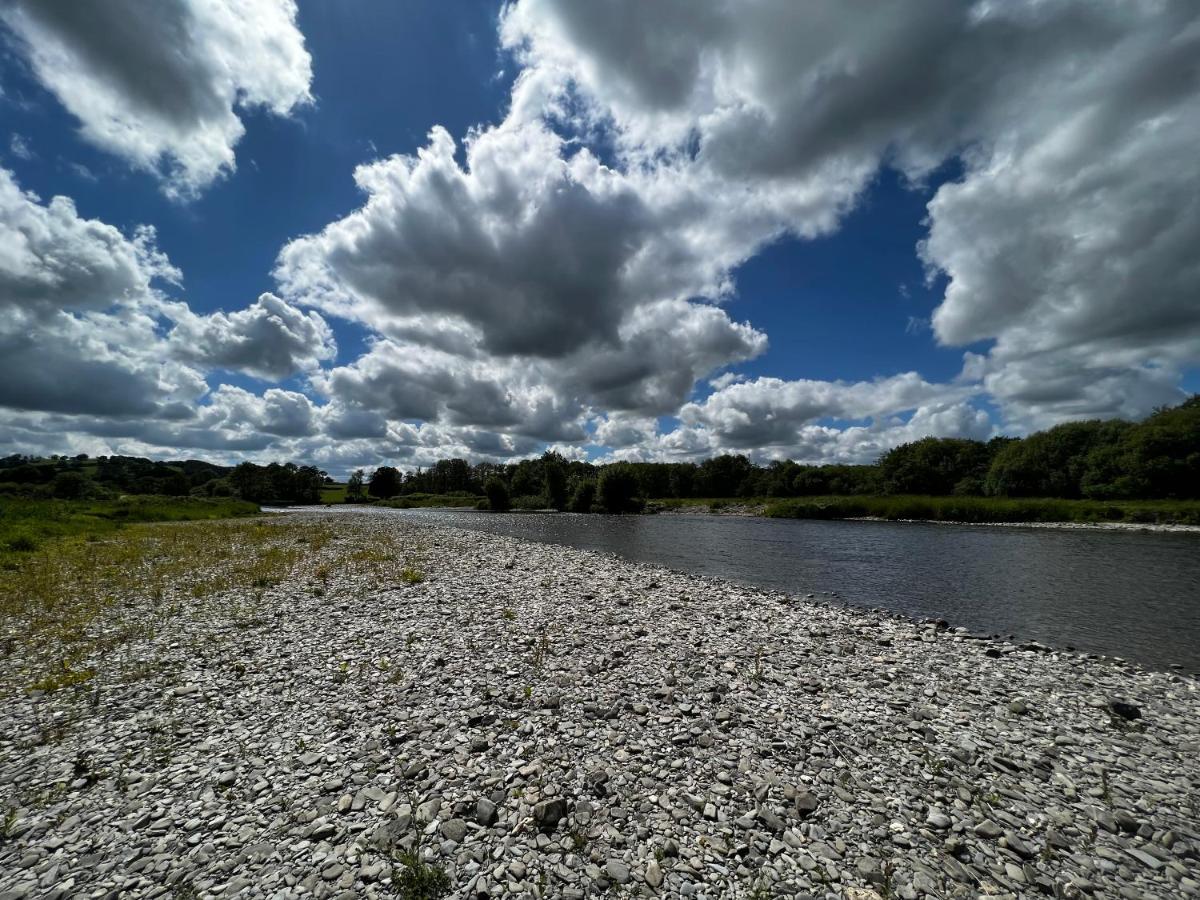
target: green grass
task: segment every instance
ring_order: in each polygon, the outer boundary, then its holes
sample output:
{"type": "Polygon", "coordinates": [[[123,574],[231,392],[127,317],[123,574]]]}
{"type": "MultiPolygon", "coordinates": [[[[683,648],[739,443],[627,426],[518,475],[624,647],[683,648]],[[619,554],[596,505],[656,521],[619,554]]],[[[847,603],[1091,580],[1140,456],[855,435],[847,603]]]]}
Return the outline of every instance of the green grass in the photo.
{"type": "Polygon", "coordinates": [[[654,511],[668,509],[689,509],[694,508],[717,512],[724,508],[733,506],[742,507],[763,506],[771,502],[770,498],[760,497],[726,498],[717,498],[706,497],[702,498],[657,498],[647,501],[647,511],[654,511]]]}
{"type": "Polygon", "coordinates": [[[320,503],[327,504],[345,503],[347,485],[343,483],[338,483],[333,485],[329,485],[322,487],[320,497],[320,503]]]}
{"type": "Polygon", "coordinates": [[[259,514],[259,507],[255,504],[229,499],[200,499],[146,496],[137,496],[115,501],[73,501],[0,498],[0,563],[11,554],[33,552],[49,541],[69,537],[95,539],[114,532],[127,523],[203,520],[220,519],[259,514]]]}
{"type": "Polygon", "coordinates": [[[467,493],[433,494],[425,493],[413,493],[388,500],[378,501],[376,505],[400,509],[449,507],[458,508],[474,508],[482,498],[478,496],[467,493]]]}
{"type": "Polygon", "coordinates": [[[903,496],[823,496],[778,500],[770,503],[763,514],[770,517],[788,518],[837,519],[871,517],[893,520],[919,520],[990,523],[1093,523],[1120,522],[1138,524],[1177,524],[1200,525],[1200,501],[1149,500],[1145,501],[1103,501],[1032,498],[903,496]]]}

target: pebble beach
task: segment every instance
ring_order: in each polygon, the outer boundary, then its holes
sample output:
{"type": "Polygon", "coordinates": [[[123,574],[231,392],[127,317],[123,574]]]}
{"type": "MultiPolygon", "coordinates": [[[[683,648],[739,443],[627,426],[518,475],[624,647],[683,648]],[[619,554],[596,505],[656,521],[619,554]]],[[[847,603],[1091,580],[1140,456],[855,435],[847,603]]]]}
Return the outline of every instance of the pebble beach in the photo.
{"type": "MultiPolygon", "coordinates": [[[[111,649],[89,682],[61,690],[15,690],[3,697],[0,727],[0,898],[672,897],[720,898],[1179,897],[1200,896],[1200,681],[1182,673],[1147,671],[1126,662],[974,636],[950,625],[843,606],[831,597],[771,592],[577,550],[378,515],[327,511],[290,513],[268,520],[281,535],[318,524],[335,535],[265,590],[238,586],[198,599],[181,583],[171,601],[179,611],[146,636],[111,649]],[[376,566],[359,570],[337,562],[385,538],[395,552],[376,566]]],[[[121,615],[135,618],[163,597],[122,597],[121,615]]]]}

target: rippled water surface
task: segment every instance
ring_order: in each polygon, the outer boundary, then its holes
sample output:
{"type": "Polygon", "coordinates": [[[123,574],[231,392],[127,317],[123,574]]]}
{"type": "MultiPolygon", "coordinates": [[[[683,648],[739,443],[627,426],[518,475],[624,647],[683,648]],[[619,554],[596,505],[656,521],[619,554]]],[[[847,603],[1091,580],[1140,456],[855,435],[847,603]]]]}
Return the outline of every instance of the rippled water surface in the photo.
{"type": "Polygon", "coordinates": [[[794,593],[833,591],[852,604],[883,607],[921,617],[941,617],[975,631],[1031,638],[1056,646],[1122,656],[1159,669],[1181,663],[1187,671],[1200,672],[1200,534],[797,520],[687,515],[615,517],[562,514],[498,514],[451,510],[377,510],[373,513],[403,516],[591,550],[616,553],[625,558],[794,593]]]}

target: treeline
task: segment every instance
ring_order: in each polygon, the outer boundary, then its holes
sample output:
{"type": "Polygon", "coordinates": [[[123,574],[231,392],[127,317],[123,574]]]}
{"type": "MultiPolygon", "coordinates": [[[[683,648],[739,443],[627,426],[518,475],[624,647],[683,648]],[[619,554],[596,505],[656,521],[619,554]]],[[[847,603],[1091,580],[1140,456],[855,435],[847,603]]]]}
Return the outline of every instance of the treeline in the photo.
{"type": "Polygon", "coordinates": [[[76,456],[55,456],[44,458],[14,455],[0,459],[0,495],[32,499],[107,500],[118,496],[147,495],[179,497],[235,498],[262,504],[318,503],[321,498],[321,488],[332,481],[325,472],[311,466],[275,463],[264,466],[246,462],[234,467],[221,466],[199,460],[161,461],[121,456],[101,456],[93,458],[81,453],[76,456]]]}
{"type": "Polygon", "coordinates": [[[1200,396],[1194,396],[1178,406],[1159,410],[1139,424],[1115,419],[1066,423],[1021,439],[1002,437],[986,441],[931,437],[897,447],[871,465],[803,465],[786,460],[759,467],[742,455],[724,455],[698,463],[615,463],[602,466],[567,460],[555,453],[509,465],[450,459],[408,474],[384,465],[372,473],[356,472],[347,488],[348,502],[415,494],[477,496],[492,508],[634,511],[648,499],[739,498],[794,498],[812,496],[922,495],[976,497],[1044,497],[1068,499],[1200,499],[1200,396]]]}
{"type": "MultiPolygon", "coordinates": [[[[567,459],[556,453],[508,464],[445,459],[430,467],[406,473],[390,466],[353,473],[345,489],[347,502],[400,498],[416,494],[476,498],[480,506],[493,508],[637,511],[648,499],[743,498],[798,498],[816,496],[911,495],[1115,500],[1119,499],[1200,499],[1200,394],[1174,407],[1159,410],[1143,421],[1101,420],[1066,423],[1021,439],[1000,437],[987,442],[931,437],[897,447],[871,465],[803,465],[786,460],[759,467],[742,455],[723,455],[698,463],[615,463],[601,466],[567,459]]],[[[262,466],[247,462],[231,468],[196,460],[159,461],[123,456],[37,458],[15,455],[0,459],[0,495],[36,498],[97,499],[126,494],[239,498],[265,504],[317,503],[333,479],[315,467],[283,462],[262,466]]]]}

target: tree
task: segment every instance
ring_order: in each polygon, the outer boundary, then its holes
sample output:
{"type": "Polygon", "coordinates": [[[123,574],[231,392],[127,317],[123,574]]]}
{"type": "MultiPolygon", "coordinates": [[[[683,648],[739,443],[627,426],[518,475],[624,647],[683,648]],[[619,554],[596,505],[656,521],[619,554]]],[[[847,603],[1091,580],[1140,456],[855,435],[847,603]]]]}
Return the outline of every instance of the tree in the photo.
{"type": "Polygon", "coordinates": [[[365,473],[363,469],[356,469],[350,476],[347,483],[346,496],[346,502],[357,503],[361,502],[364,498],[364,483],[365,473]]]}
{"type": "Polygon", "coordinates": [[[700,465],[695,482],[699,496],[718,498],[724,498],[741,496],[743,484],[751,472],[752,466],[748,458],[743,455],[733,455],[725,454],[706,461],[700,465]]]}
{"type": "Polygon", "coordinates": [[[636,496],[638,484],[635,472],[629,463],[615,463],[604,467],[601,471],[597,488],[600,504],[604,511],[612,513],[638,512],[644,504],[636,496]]]}
{"type": "Polygon", "coordinates": [[[965,482],[969,479],[978,479],[981,484],[991,460],[987,445],[978,441],[953,438],[927,437],[917,441],[901,445],[885,453],[878,462],[885,492],[892,494],[917,494],[950,495],[961,485],[967,493],[965,482]]]}
{"type": "Polygon", "coordinates": [[[540,460],[533,460],[527,459],[518,463],[511,473],[510,482],[511,493],[515,496],[525,496],[538,494],[542,488],[544,480],[541,470],[540,460]]]}
{"type": "Polygon", "coordinates": [[[368,490],[371,496],[382,499],[387,499],[399,495],[402,484],[401,474],[396,468],[389,466],[380,466],[372,474],[369,481],[368,490]]]}
{"type": "Polygon", "coordinates": [[[89,486],[88,479],[79,472],[69,471],[57,474],[51,483],[51,492],[55,498],[71,500],[78,499],[84,496],[89,486]]]}
{"type": "Polygon", "coordinates": [[[988,494],[1008,496],[1077,498],[1081,496],[1089,458],[1100,448],[1116,444],[1131,426],[1128,422],[1091,420],[1059,425],[1004,446],[994,457],[986,478],[986,489],[988,494]]]}
{"type": "Polygon", "coordinates": [[[565,510],[567,499],[566,474],[565,460],[557,452],[547,451],[541,459],[543,473],[545,494],[550,506],[558,510],[565,510]]]}
{"type": "Polygon", "coordinates": [[[569,505],[570,511],[578,513],[588,513],[592,511],[595,502],[596,492],[596,482],[590,479],[581,481],[577,484],[569,505]]]}
{"type": "Polygon", "coordinates": [[[1121,496],[1171,498],[1200,498],[1200,395],[1195,395],[1176,407],[1157,410],[1147,419],[1123,432],[1117,445],[1106,453],[1094,452],[1088,459],[1088,471],[1084,477],[1084,490],[1091,496],[1121,496]]]}
{"type": "Polygon", "coordinates": [[[492,477],[485,484],[484,488],[490,510],[494,512],[504,512],[508,510],[510,501],[508,489],[500,478],[492,477]]]}

